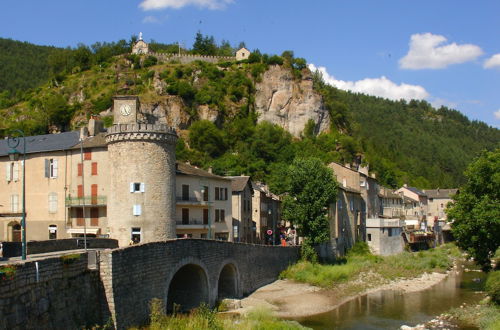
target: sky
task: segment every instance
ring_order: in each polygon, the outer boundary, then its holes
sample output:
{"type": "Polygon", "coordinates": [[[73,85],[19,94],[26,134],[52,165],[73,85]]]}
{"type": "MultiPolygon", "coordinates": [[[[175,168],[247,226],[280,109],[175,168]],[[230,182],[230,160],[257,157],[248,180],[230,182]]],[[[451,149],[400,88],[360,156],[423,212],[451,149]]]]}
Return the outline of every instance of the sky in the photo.
{"type": "Polygon", "coordinates": [[[0,5],[0,37],[59,47],[76,46],[79,42],[89,45],[98,41],[118,41],[142,33],[144,40],[180,44],[191,48],[196,32],[214,36],[217,42],[226,40],[235,46],[244,41],[248,49],[270,54],[280,54],[285,50],[293,50],[296,57],[305,57],[311,69],[322,71],[325,81],[339,88],[394,99],[425,99],[436,107],[443,105],[460,111],[472,119],[483,121],[500,129],[500,0],[471,1],[459,0],[420,1],[391,0],[208,0],[1,0],[0,5]]]}

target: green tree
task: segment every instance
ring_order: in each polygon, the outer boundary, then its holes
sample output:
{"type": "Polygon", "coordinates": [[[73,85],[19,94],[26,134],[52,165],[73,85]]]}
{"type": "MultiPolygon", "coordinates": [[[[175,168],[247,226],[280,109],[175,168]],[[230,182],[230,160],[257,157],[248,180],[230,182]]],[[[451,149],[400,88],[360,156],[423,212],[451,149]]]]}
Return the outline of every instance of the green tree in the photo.
{"type": "Polygon", "coordinates": [[[485,152],[478,158],[470,164],[465,173],[466,179],[467,180],[464,186],[460,188],[459,192],[454,198],[454,202],[447,212],[449,219],[453,220],[452,227],[452,232],[457,241],[458,246],[467,251],[483,267],[488,268],[490,264],[490,259],[494,254],[500,244],[500,149],[497,148],[494,152],[485,152]]]}
{"type": "Polygon", "coordinates": [[[217,157],[223,154],[226,148],[225,146],[222,132],[211,122],[207,120],[200,120],[191,125],[189,129],[189,138],[190,146],[195,149],[199,151],[204,152],[212,157],[217,157]]]}
{"type": "Polygon", "coordinates": [[[283,217],[287,220],[297,225],[301,235],[311,240],[311,243],[316,244],[329,240],[329,225],[327,215],[328,206],[336,201],[337,184],[335,179],[331,170],[327,167],[317,158],[310,158],[306,159],[296,158],[290,166],[287,177],[288,193],[283,200],[283,217]]]}

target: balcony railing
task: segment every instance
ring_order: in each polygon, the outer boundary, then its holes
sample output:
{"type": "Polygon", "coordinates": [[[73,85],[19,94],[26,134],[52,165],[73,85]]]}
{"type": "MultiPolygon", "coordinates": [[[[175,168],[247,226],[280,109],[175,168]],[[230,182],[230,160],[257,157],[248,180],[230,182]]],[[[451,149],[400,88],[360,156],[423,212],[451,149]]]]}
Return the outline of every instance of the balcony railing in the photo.
{"type": "Polygon", "coordinates": [[[176,196],[176,202],[177,204],[190,205],[208,205],[209,203],[210,202],[206,201],[201,198],[191,197],[186,199],[181,196],[176,196]]]}
{"type": "Polygon", "coordinates": [[[107,201],[107,197],[105,196],[85,196],[83,197],[67,197],[65,201],[66,206],[69,207],[75,206],[92,205],[106,205],[107,201]]]}
{"type": "MultiPolygon", "coordinates": [[[[208,226],[208,221],[204,221],[200,219],[190,219],[189,221],[181,220],[177,220],[176,223],[178,225],[187,225],[200,226],[204,225],[208,226]]],[[[212,225],[213,227],[213,224],[212,225]]]]}

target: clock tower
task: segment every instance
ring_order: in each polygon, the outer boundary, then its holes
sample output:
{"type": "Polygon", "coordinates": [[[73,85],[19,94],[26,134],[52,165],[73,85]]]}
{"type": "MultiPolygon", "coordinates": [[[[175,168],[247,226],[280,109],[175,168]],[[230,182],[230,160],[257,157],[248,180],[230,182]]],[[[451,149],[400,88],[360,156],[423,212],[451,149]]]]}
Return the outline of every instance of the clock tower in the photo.
{"type": "Polygon", "coordinates": [[[113,104],[114,124],[132,124],[137,123],[137,117],[140,105],[138,96],[114,96],[113,99],[113,104]]]}
{"type": "Polygon", "coordinates": [[[144,243],[167,240],[176,237],[175,211],[175,147],[177,139],[176,131],[167,125],[144,121],[138,116],[139,108],[139,98],[135,96],[115,96],[113,100],[114,125],[108,128],[106,139],[108,150],[110,174],[110,186],[108,202],[108,222],[110,237],[118,240],[119,246],[125,246],[134,243],[144,243]]]}

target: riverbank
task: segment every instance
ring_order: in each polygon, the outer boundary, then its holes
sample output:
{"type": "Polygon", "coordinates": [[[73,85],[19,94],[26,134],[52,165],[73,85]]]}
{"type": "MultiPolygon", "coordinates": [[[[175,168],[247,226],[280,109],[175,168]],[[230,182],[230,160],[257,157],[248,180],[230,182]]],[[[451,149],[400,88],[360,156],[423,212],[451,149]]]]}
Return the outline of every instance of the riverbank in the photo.
{"type": "Polygon", "coordinates": [[[421,291],[429,288],[445,279],[451,271],[457,271],[453,269],[445,273],[426,273],[416,278],[412,278],[389,281],[385,281],[380,277],[373,273],[361,273],[357,279],[349,283],[343,284],[331,289],[326,289],[304,283],[300,283],[289,280],[278,280],[257,290],[249,296],[241,300],[241,308],[230,311],[242,314],[246,314],[255,307],[263,307],[272,310],[276,316],[283,318],[298,318],[305,317],[330,311],[345,303],[362,295],[378,291],[391,289],[403,292],[410,292],[421,291]],[[369,285],[364,281],[375,281],[378,283],[373,286],[369,285]],[[346,295],[346,292],[357,292],[355,293],[346,295]],[[364,290],[358,286],[364,286],[364,290]]]}
{"type": "Polygon", "coordinates": [[[301,318],[330,311],[348,301],[365,294],[388,289],[400,291],[403,293],[421,291],[429,288],[445,279],[451,272],[458,271],[452,266],[460,255],[456,246],[445,246],[427,251],[415,253],[404,253],[396,256],[382,257],[361,253],[348,256],[346,263],[337,265],[323,265],[301,262],[291,267],[281,275],[286,278],[278,280],[257,290],[249,296],[241,300],[241,308],[231,311],[244,314],[253,308],[260,306],[270,309],[279,317],[286,318],[301,318]]]}

